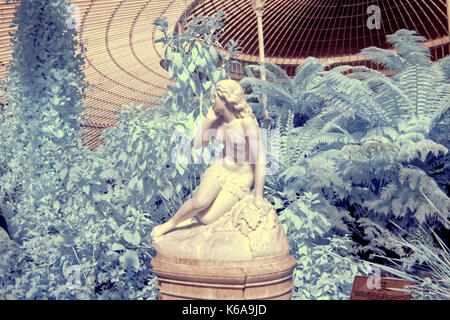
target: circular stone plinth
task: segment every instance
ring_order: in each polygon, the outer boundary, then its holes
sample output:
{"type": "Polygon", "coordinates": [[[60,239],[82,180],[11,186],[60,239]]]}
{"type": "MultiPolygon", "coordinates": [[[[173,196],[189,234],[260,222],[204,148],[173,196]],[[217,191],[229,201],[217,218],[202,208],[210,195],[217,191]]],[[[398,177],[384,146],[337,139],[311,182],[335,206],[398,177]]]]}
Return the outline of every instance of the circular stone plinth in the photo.
{"type": "Polygon", "coordinates": [[[167,257],[158,253],[151,263],[154,271],[158,278],[157,285],[159,292],[159,298],[163,300],[184,299],[212,299],[235,300],[274,299],[282,299],[287,300],[291,298],[292,286],[292,273],[296,263],[295,259],[287,253],[281,255],[269,257],[257,258],[249,260],[203,260],[167,257]]]}

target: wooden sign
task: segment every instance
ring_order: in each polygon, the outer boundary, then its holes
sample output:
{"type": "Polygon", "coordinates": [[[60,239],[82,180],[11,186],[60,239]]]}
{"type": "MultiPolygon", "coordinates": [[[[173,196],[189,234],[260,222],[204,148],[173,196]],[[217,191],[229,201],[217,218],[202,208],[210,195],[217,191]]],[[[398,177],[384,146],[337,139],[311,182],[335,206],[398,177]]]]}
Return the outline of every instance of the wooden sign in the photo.
{"type": "Polygon", "coordinates": [[[402,291],[388,289],[390,288],[407,289],[407,286],[413,286],[411,281],[388,278],[361,276],[355,276],[351,293],[350,300],[410,300],[412,296],[402,291]]]}

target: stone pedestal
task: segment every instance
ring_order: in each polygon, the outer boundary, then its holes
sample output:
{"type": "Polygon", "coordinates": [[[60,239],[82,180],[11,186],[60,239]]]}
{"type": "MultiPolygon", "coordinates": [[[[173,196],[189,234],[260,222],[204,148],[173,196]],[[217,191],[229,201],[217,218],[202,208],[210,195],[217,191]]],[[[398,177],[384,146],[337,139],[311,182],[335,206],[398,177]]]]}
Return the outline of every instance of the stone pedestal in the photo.
{"type": "Polygon", "coordinates": [[[204,225],[198,222],[174,230],[159,238],[154,244],[157,255],[152,261],[153,272],[158,276],[159,299],[221,299],[226,300],[235,299],[239,300],[252,299],[290,299],[292,287],[292,273],[296,263],[295,259],[289,254],[289,246],[286,236],[276,213],[271,204],[266,201],[262,209],[253,205],[253,195],[249,194],[237,203],[222,217],[210,225],[204,225]]]}
{"type": "Polygon", "coordinates": [[[186,299],[207,299],[238,300],[273,299],[290,299],[292,288],[292,272],[296,262],[294,258],[287,253],[283,255],[249,260],[236,260],[232,261],[181,259],[167,257],[159,254],[152,261],[153,270],[158,277],[157,286],[159,290],[159,298],[163,300],[186,299]]]}

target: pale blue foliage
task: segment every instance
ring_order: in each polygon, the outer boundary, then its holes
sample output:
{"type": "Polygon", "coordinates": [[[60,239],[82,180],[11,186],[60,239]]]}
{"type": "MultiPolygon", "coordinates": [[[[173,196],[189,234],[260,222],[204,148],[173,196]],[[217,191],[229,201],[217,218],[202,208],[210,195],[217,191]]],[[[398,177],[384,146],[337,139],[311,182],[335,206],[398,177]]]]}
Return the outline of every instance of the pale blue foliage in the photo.
{"type": "Polygon", "coordinates": [[[279,215],[282,224],[288,236],[291,252],[298,262],[293,275],[294,282],[293,299],[310,300],[347,300],[350,296],[354,276],[365,272],[363,263],[351,258],[356,252],[353,242],[348,236],[337,236],[332,230],[332,223],[318,195],[306,191],[295,201],[284,203],[279,199],[275,199],[277,209],[283,208],[279,215]]]}
{"type": "MultiPolygon", "coordinates": [[[[83,60],[80,55],[75,55],[76,41],[76,32],[66,26],[67,15],[67,1],[22,1],[16,13],[15,22],[19,24],[14,40],[14,54],[5,84],[7,91],[5,95],[9,102],[0,125],[2,144],[0,188],[2,199],[1,210],[7,219],[14,242],[1,244],[0,291],[9,299],[155,299],[156,289],[150,265],[152,250],[148,237],[152,223],[148,216],[156,200],[155,196],[144,203],[137,200],[134,189],[119,185],[130,180],[131,174],[121,181],[117,178],[125,164],[115,171],[113,154],[107,155],[100,151],[91,154],[81,146],[79,136],[81,132],[80,124],[81,98],[86,87],[82,72],[83,60]],[[79,270],[79,285],[69,287],[74,275],[70,270],[79,270]]],[[[137,131],[136,125],[130,132],[137,131]]]]}
{"type": "Polygon", "coordinates": [[[317,115],[311,117],[303,126],[293,127],[292,116],[278,121],[275,128],[280,132],[279,147],[275,150],[280,152],[280,174],[268,177],[267,187],[270,193],[279,196],[282,189],[285,199],[293,200],[302,192],[308,191],[322,195],[333,208],[345,206],[354,208],[351,218],[346,210],[338,210],[340,214],[329,213],[336,228],[345,232],[361,228],[364,234],[358,234],[368,242],[362,251],[392,250],[401,255],[405,251],[397,244],[387,240],[393,231],[389,220],[394,220],[406,230],[414,230],[418,225],[428,222],[439,228],[449,226],[450,200],[445,192],[449,174],[448,159],[448,130],[450,89],[446,72],[449,60],[444,58],[433,66],[430,61],[428,51],[412,32],[402,30],[388,38],[400,54],[387,55],[385,51],[371,50],[373,62],[384,62],[393,66],[404,60],[402,67],[393,77],[388,77],[376,71],[363,67],[339,66],[324,73],[314,60],[305,61],[297,70],[318,70],[319,83],[305,92],[303,102],[323,101],[325,106],[317,115]],[[409,50],[415,54],[408,54],[409,50]]]}
{"type": "MultiPolygon", "coordinates": [[[[0,210],[7,219],[14,242],[0,243],[0,290],[9,299],[155,299],[157,291],[150,260],[155,253],[148,236],[153,226],[167,220],[195,190],[204,167],[185,160],[193,154],[181,152],[181,161],[174,161],[174,156],[180,156],[175,131],[183,130],[186,143],[190,144],[196,120],[200,119],[210,102],[215,82],[228,77],[230,57],[223,54],[221,66],[218,51],[213,49],[221,28],[220,18],[194,20],[186,35],[167,35],[167,20],[159,19],[154,23],[161,28],[168,70],[174,83],[169,89],[158,114],[151,117],[141,106],[125,105],[119,112],[118,124],[104,133],[105,144],[93,152],[83,149],[79,140],[83,94],[88,84],[84,81],[82,55],[75,55],[76,32],[66,26],[68,0],[37,1],[25,0],[20,4],[15,21],[19,26],[13,42],[14,56],[4,84],[9,105],[0,116],[0,210]]],[[[267,84],[251,76],[257,66],[246,68],[249,76],[241,82],[244,88],[253,90],[248,99],[259,98],[264,92],[268,96],[269,110],[278,115],[273,128],[279,131],[279,145],[268,152],[279,153],[279,173],[267,177],[266,197],[274,203],[289,239],[291,250],[297,261],[294,277],[293,299],[347,299],[354,276],[362,271],[362,264],[352,258],[362,251],[379,252],[390,249],[404,255],[404,247],[389,240],[393,232],[388,221],[395,220],[407,233],[426,222],[448,227],[449,199],[441,188],[448,180],[448,140],[448,131],[442,129],[449,118],[449,58],[432,65],[426,48],[419,42],[424,40],[410,31],[402,30],[388,38],[398,52],[369,47],[363,53],[397,73],[391,79],[376,71],[361,67],[343,66],[324,71],[330,64],[322,65],[316,58],[308,58],[297,69],[296,78],[290,79],[278,66],[266,64],[267,84]],[[359,228],[366,245],[357,248],[348,236],[359,228]],[[307,114],[308,120],[303,126],[293,127],[294,113],[307,114]]],[[[234,52],[238,45],[232,41],[228,46],[234,52]]]]}
{"type": "MultiPolygon", "coordinates": [[[[53,74],[54,55],[61,54],[57,51],[48,56],[48,61],[40,61],[39,55],[14,56],[11,66],[39,64],[39,72],[15,68],[10,69],[6,96],[10,104],[2,116],[0,136],[6,138],[2,144],[0,188],[3,200],[1,211],[7,218],[14,242],[1,244],[0,287],[7,299],[155,299],[157,291],[150,261],[155,254],[149,235],[153,226],[169,218],[195,189],[202,170],[202,166],[174,161],[171,151],[180,143],[173,135],[177,128],[193,129],[194,123],[193,113],[187,114],[179,110],[168,115],[158,114],[152,118],[141,106],[125,105],[118,111],[119,120],[116,126],[104,132],[105,144],[92,152],[82,147],[78,135],[80,118],[72,128],[71,116],[78,112],[73,108],[66,118],[61,111],[61,102],[72,83],[58,82],[68,88],[59,86],[48,100],[43,98],[53,83],[44,84],[40,93],[30,91],[35,84],[32,79],[49,76],[53,74]],[[31,101],[36,102],[32,114],[26,109],[31,101]],[[30,78],[28,82],[17,82],[27,74],[30,78]],[[9,133],[14,127],[18,128],[13,137],[9,133]],[[33,126],[22,128],[31,122],[33,126]]],[[[20,30],[38,25],[41,29],[41,14],[25,0],[17,14],[22,27],[17,34],[18,47],[27,42],[28,34],[20,30]]],[[[61,32],[74,33],[65,27],[66,1],[43,1],[38,4],[44,7],[51,6],[52,10],[45,10],[45,23],[59,25],[61,32]]],[[[80,73],[83,59],[69,55],[75,44],[64,38],[67,51],[59,50],[66,60],[61,62],[67,68],[73,68],[80,73]]],[[[37,53],[42,51],[48,39],[36,38],[37,53]]],[[[189,93],[179,92],[180,99],[189,99],[189,93]]],[[[168,110],[173,106],[167,99],[163,108],[168,110]]],[[[73,93],[73,100],[79,105],[81,98],[73,93]]],[[[80,76],[76,88],[84,90],[80,76]]],[[[205,80],[199,84],[206,89],[205,80]]]]}
{"type": "Polygon", "coordinates": [[[167,28],[167,18],[156,19],[153,24],[158,26],[164,37],[154,41],[161,42],[165,47],[164,59],[162,63],[168,72],[168,77],[174,80],[174,84],[168,86],[163,105],[157,112],[161,115],[168,116],[174,112],[184,112],[188,114],[194,111],[194,118],[201,114],[205,114],[212,101],[215,85],[218,81],[229,78],[229,73],[233,58],[239,49],[236,42],[231,41],[223,47],[219,41],[220,36],[223,25],[224,12],[219,12],[212,16],[203,16],[195,17],[187,23],[185,31],[180,34],[173,33],[169,34],[167,28]],[[220,50],[216,48],[228,50],[229,54],[225,54],[224,50],[220,50]]]}

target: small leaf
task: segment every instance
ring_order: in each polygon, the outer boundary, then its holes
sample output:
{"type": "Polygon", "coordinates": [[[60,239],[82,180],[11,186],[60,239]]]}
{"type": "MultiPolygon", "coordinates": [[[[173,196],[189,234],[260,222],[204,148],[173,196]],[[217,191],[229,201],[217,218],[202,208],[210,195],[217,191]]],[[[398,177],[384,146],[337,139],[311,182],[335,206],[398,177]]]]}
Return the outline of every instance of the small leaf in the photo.
{"type": "Polygon", "coordinates": [[[144,188],[143,183],[143,179],[138,179],[137,184],[137,191],[142,193],[144,188]]]}
{"type": "Polygon", "coordinates": [[[207,60],[206,59],[202,57],[203,58],[198,59],[198,65],[202,67],[202,68],[206,67],[207,63],[207,60]]]}
{"type": "Polygon", "coordinates": [[[109,225],[113,231],[115,231],[119,228],[115,220],[113,219],[115,218],[109,218],[108,221],[109,225]]]}
{"type": "Polygon", "coordinates": [[[198,51],[197,47],[194,46],[192,50],[191,55],[193,61],[197,61],[196,60],[198,57],[199,52],[198,51]]]}
{"type": "Polygon", "coordinates": [[[136,174],[130,181],[128,185],[128,186],[131,190],[135,190],[134,189],[137,183],[138,177],[136,174]]]}
{"type": "Polygon", "coordinates": [[[168,46],[166,50],[166,57],[168,60],[172,59],[173,55],[173,52],[172,47],[168,46]]]}
{"type": "Polygon", "coordinates": [[[214,46],[210,46],[209,48],[209,52],[214,63],[217,63],[218,59],[218,54],[216,48],[214,46]]]}
{"type": "Polygon", "coordinates": [[[124,269],[128,269],[128,268],[132,267],[136,270],[139,270],[140,265],[139,258],[136,252],[131,250],[127,250],[119,259],[119,261],[121,265],[124,269]]]}
{"type": "Polygon", "coordinates": [[[181,55],[178,53],[174,53],[173,62],[174,60],[175,65],[177,68],[177,69],[181,70],[183,67],[183,61],[181,55]]]}
{"type": "Polygon", "coordinates": [[[123,235],[123,239],[129,243],[133,244],[133,234],[129,231],[125,231],[123,235]]]}
{"type": "Polygon", "coordinates": [[[191,62],[188,67],[188,71],[192,73],[193,72],[195,71],[196,66],[195,64],[191,62]]]}
{"type": "Polygon", "coordinates": [[[137,246],[139,245],[141,241],[141,237],[139,233],[136,230],[133,235],[133,244],[137,246]]]}
{"type": "Polygon", "coordinates": [[[61,180],[64,180],[67,175],[68,171],[68,170],[66,167],[64,168],[60,171],[60,176],[61,180]]]}
{"type": "Polygon", "coordinates": [[[115,251],[118,251],[125,250],[125,247],[121,244],[117,243],[114,243],[113,245],[112,243],[111,250],[115,251]]]}
{"type": "Polygon", "coordinates": [[[211,86],[212,82],[210,81],[206,81],[203,85],[203,87],[206,89],[204,90],[208,90],[211,86]]]}
{"type": "Polygon", "coordinates": [[[214,82],[218,82],[219,80],[221,75],[221,71],[220,70],[216,70],[213,74],[213,78],[214,82]]]}
{"type": "Polygon", "coordinates": [[[172,196],[173,194],[173,190],[170,186],[166,186],[163,190],[160,191],[161,195],[163,196],[165,200],[169,200],[172,196]]]}
{"type": "Polygon", "coordinates": [[[183,66],[183,70],[182,72],[179,76],[178,78],[183,82],[186,82],[189,78],[189,74],[188,70],[184,67],[183,66]]]}

